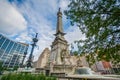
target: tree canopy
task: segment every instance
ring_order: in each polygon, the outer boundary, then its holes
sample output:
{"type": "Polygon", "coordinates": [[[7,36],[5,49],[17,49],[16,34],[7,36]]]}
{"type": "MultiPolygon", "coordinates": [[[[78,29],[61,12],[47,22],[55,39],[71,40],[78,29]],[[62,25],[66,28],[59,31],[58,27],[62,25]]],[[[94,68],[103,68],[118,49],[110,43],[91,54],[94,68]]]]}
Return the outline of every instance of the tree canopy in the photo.
{"type": "MultiPolygon", "coordinates": [[[[110,61],[110,60],[116,63],[120,62],[120,27],[120,0],[70,0],[70,2],[66,11],[65,9],[65,14],[70,21],[71,21],[71,25],[77,24],[76,25],[78,26],[82,33],[86,35],[86,39],[84,40],[82,40],[76,41],[78,46],[78,49],[79,47],[81,51],[79,52],[84,53],[97,53],[97,60],[103,60],[110,61]],[[83,43],[82,45],[80,44],[83,43]]],[[[78,35],[77,33],[76,35],[78,35]]]]}

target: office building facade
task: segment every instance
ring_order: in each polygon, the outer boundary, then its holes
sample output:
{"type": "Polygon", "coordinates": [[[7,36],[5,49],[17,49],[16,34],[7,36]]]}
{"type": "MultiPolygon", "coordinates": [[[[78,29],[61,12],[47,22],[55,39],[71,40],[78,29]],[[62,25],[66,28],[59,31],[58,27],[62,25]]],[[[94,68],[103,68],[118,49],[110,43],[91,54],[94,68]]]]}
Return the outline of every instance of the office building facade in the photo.
{"type": "Polygon", "coordinates": [[[2,65],[3,67],[12,68],[15,66],[20,66],[23,62],[24,57],[26,54],[26,52],[28,48],[28,44],[17,42],[11,40],[1,34],[0,35],[0,61],[2,61],[2,65]]]}

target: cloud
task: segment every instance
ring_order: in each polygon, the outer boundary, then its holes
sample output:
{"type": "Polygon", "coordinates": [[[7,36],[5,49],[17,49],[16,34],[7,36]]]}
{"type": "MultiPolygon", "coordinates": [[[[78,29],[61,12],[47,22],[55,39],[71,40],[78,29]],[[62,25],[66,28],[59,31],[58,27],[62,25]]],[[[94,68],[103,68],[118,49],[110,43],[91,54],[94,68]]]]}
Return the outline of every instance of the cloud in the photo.
{"type": "MultiPolygon", "coordinates": [[[[39,47],[39,49],[35,48],[34,52],[33,53],[34,57],[34,61],[36,61],[43,50],[47,47],[51,48],[50,47],[50,46],[55,38],[53,34],[55,34],[57,19],[57,12],[59,7],[61,7],[62,12],[64,11],[63,10],[67,9],[67,6],[69,2],[69,0],[48,0],[26,0],[19,4],[20,3],[16,1],[18,0],[12,0],[14,1],[10,3],[13,5],[10,5],[9,3],[2,0],[1,2],[0,0],[0,10],[2,10],[3,8],[4,13],[7,13],[5,14],[1,13],[0,14],[0,20],[10,19],[9,23],[4,24],[4,25],[8,26],[6,27],[0,27],[4,29],[0,29],[1,31],[5,33],[10,34],[16,33],[18,35],[12,35],[11,39],[12,38],[17,41],[24,42],[31,44],[32,39],[35,35],[36,31],[38,34],[38,40],[39,40],[37,44],[39,47]],[[5,16],[1,17],[1,14],[5,16]],[[6,16],[10,16],[9,18],[6,16]],[[11,29],[12,30],[8,30],[9,29],[11,29]],[[12,21],[11,19],[12,17],[12,21]],[[26,26],[27,24],[27,28],[26,26]],[[6,28],[8,29],[6,30],[6,28]],[[20,23],[17,23],[18,22],[20,23]]],[[[76,26],[73,27],[69,25],[67,25],[67,30],[63,30],[66,32],[64,33],[67,33],[65,37],[69,44],[73,43],[76,40],[83,39],[84,37],[80,31],[76,26]]],[[[67,20],[65,15],[63,14],[63,25],[67,23],[67,20]]],[[[29,52],[27,56],[28,58],[31,49],[29,49],[29,52]]],[[[66,24],[65,26],[62,27],[66,27],[66,24]]],[[[5,23],[5,21],[3,22],[5,23]]]]}
{"type": "MultiPolygon", "coordinates": [[[[23,42],[27,42],[31,43],[30,39],[32,39],[35,35],[36,31],[38,34],[38,40],[39,40],[37,44],[39,46],[39,50],[37,49],[34,50],[34,60],[37,60],[38,57],[44,49],[44,48],[49,47],[50,47],[51,44],[54,38],[54,35],[53,35],[55,32],[56,22],[53,23],[53,22],[55,19],[57,11],[57,7],[54,6],[57,6],[57,2],[54,0],[50,0],[50,2],[49,2],[45,0],[40,0],[42,1],[38,0],[32,1],[27,0],[18,6],[16,3],[18,2],[14,1],[16,2],[12,2],[12,4],[15,8],[16,6],[16,9],[20,11],[21,14],[23,14],[28,23],[28,26],[26,32],[20,33],[16,38],[16,40],[21,42],[25,41],[23,42]],[[29,36],[30,35],[32,36],[29,36]]],[[[29,57],[29,54],[28,55],[29,57]]]]}
{"type": "Polygon", "coordinates": [[[85,35],[83,34],[82,33],[77,26],[70,26],[67,31],[66,33],[67,33],[65,37],[66,37],[66,38],[69,43],[70,44],[75,42],[73,41],[80,40],[84,40],[85,39],[85,35]]]}
{"type": "Polygon", "coordinates": [[[75,51],[78,50],[78,48],[77,45],[74,43],[74,41],[83,40],[86,39],[86,38],[84,34],[82,34],[82,33],[77,26],[69,26],[68,30],[66,31],[67,34],[65,35],[65,37],[68,42],[69,45],[69,50],[71,50],[71,46],[73,46],[74,47],[74,49],[72,49],[74,51],[75,50],[75,51]],[[72,45],[71,45],[72,44],[72,45]]]}
{"type": "Polygon", "coordinates": [[[10,4],[5,0],[0,0],[0,32],[11,35],[18,33],[26,29],[27,25],[27,23],[22,15],[10,4]]]}
{"type": "Polygon", "coordinates": [[[59,5],[59,7],[63,10],[67,9],[67,7],[70,1],[68,0],[60,0],[59,5]]]}
{"type": "Polygon", "coordinates": [[[31,37],[32,39],[31,35],[29,35],[27,31],[20,33],[19,36],[18,36],[14,39],[19,42],[28,43],[32,41],[31,37]]]}

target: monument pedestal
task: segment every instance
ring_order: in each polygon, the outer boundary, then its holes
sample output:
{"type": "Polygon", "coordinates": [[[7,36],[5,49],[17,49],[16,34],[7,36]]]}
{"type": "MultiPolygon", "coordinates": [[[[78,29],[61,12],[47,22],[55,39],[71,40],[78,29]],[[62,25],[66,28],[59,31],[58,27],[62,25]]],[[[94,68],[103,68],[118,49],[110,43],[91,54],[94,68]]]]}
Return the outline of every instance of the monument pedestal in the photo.
{"type": "Polygon", "coordinates": [[[53,67],[53,71],[50,72],[53,73],[53,72],[56,73],[62,73],[69,74],[73,74],[75,69],[74,66],[70,65],[54,65],[53,67]]]}

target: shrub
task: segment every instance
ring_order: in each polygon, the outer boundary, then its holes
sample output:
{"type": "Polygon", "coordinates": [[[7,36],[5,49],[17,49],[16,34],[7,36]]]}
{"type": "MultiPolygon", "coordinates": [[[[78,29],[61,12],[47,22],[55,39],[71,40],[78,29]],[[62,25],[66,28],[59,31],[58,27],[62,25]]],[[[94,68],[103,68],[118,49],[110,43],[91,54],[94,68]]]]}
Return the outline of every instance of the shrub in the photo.
{"type": "Polygon", "coordinates": [[[54,77],[48,77],[42,74],[36,75],[38,74],[34,75],[36,74],[28,74],[30,73],[26,74],[24,73],[21,73],[17,74],[13,74],[3,75],[1,79],[2,80],[56,80],[56,78],[54,77]]]}

